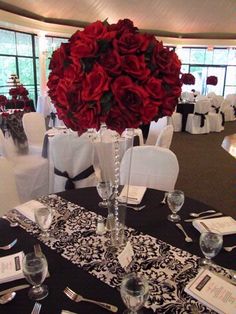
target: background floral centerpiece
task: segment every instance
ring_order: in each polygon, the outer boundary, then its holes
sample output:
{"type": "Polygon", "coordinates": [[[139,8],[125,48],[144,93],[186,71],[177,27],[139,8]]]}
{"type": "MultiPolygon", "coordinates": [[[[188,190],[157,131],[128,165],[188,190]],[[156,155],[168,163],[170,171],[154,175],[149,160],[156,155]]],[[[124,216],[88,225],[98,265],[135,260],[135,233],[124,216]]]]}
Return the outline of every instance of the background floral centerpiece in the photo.
{"type": "Polygon", "coordinates": [[[207,85],[215,85],[213,86],[217,85],[218,81],[218,78],[215,76],[208,76],[206,82],[207,85]]]}
{"type": "Polygon", "coordinates": [[[195,76],[194,78],[193,74],[189,73],[183,73],[181,77],[181,80],[184,85],[194,85],[195,83],[195,76]]]}
{"type": "Polygon", "coordinates": [[[101,123],[105,122],[109,128],[121,132],[126,128],[137,128],[142,124],[146,124],[163,116],[170,116],[173,112],[181,92],[180,68],[181,64],[175,52],[167,48],[152,35],[140,33],[131,20],[125,19],[114,24],[98,21],[89,25],[82,31],[77,31],[70,39],[68,43],[63,43],[53,54],[50,64],[51,71],[48,79],[49,95],[57,110],[59,118],[63,120],[67,127],[82,133],[89,128],[99,129],[101,123]]]}

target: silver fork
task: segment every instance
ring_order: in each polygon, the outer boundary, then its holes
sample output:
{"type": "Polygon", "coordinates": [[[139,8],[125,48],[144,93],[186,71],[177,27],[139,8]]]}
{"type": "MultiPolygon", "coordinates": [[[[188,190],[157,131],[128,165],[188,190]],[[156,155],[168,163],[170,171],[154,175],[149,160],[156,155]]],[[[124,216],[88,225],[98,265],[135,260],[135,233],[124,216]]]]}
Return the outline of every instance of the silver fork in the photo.
{"type": "Polygon", "coordinates": [[[32,314],[39,314],[41,309],[41,305],[42,306],[40,303],[36,302],[34,305],[33,309],[31,313],[32,314]]]}
{"type": "Polygon", "coordinates": [[[4,246],[0,246],[0,249],[4,250],[8,250],[12,248],[17,242],[17,239],[14,240],[10,243],[9,244],[4,246]]]}
{"type": "Polygon", "coordinates": [[[64,293],[72,300],[76,302],[86,301],[87,302],[93,303],[102,307],[112,312],[117,312],[118,310],[118,308],[116,306],[106,303],[93,300],[85,298],[83,296],[76,293],[68,287],[67,286],[64,290],[64,293]]]}

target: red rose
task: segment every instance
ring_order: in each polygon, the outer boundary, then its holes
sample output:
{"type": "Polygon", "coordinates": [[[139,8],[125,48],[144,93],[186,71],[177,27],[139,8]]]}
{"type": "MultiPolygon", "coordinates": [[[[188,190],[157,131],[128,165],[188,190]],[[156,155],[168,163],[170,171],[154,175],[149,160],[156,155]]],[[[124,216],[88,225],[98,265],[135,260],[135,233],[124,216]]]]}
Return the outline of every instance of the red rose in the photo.
{"type": "Polygon", "coordinates": [[[112,89],[115,99],[121,108],[125,109],[127,113],[130,112],[128,111],[133,112],[134,116],[133,115],[134,120],[136,117],[140,119],[140,113],[148,98],[148,95],[144,89],[140,86],[136,84],[127,76],[121,76],[116,79],[112,85],[112,89]]]}
{"type": "Polygon", "coordinates": [[[84,81],[82,83],[82,97],[83,101],[95,101],[100,100],[101,97],[104,92],[109,90],[109,85],[107,73],[105,71],[99,64],[95,64],[93,67],[92,71],[90,73],[86,74],[84,81]]]}
{"type": "Polygon", "coordinates": [[[146,84],[145,83],[145,88],[147,92],[148,92],[150,96],[156,98],[161,99],[163,96],[162,80],[158,79],[154,77],[150,77],[146,84]]]}
{"type": "Polygon", "coordinates": [[[71,46],[71,55],[73,62],[73,63],[77,64],[79,63],[79,59],[82,58],[94,57],[96,54],[98,50],[98,46],[96,41],[92,38],[87,37],[83,36],[78,40],[71,46]]]}
{"type": "Polygon", "coordinates": [[[69,44],[67,43],[63,43],[58,49],[54,51],[49,65],[49,69],[58,74],[62,74],[64,69],[65,63],[65,61],[69,62],[68,56],[68,52],[69,44]]]}
{"type": "Polygon", "coordinates": [[[155,101],[151,100],[142,108],[141,113],[142,121],[144,124],[148,124],[151,121],[157,116],[159,112],[159,108],[161,105],[161,101],[155,101]]]}
{"type": "Polygon", "coordinates": [[[111,31],[116,31],[120,34],[124,32],[125,31],[131,32],[135,32],[137,30],[136,26],[135,28],[132,21],[128,19],[123,19],[125,20],[119,20],[117,24],[114,24],[108,25],[108,30],[111,31]]]}
{"type": "Polygon", "coordinates": [[[112,50],[111,50],[106,53],[101,55],[99,61],[100,61],[100,65],[109,73],[113,75],[119,75],[121,72],[121,59],[119,55],[116,51],[112,50]]]}
{"type": "Polygon", "coordinates": [[[149,42],[148,38],[144,35],[138,33],[136,34],[128,32],[124,32],[119,39],[114,39],[113,43],[114,47],[119,53],[124,54],[133,54],[138,53],[147,49],[149,42]]]}
{"type": "Polygon", "coordinates": [[[101,21],[97,21],[85,27],[84,31],[80,33],[80,37],[85,36],[92,38],[96,38],[94,39],[98,40],[104,37],[107,32],[107,29],[101,21]]]}
{"type": "Polygon", "coordinates": [[[125,72],[133,77],[138,79],[142,81],[146,79],[150,73],[150,71],[147,67],[144,58],[144,56],[140,56],[138,57],[134,55],[126,55],[121,58],[122,62],[122,67],[125,72]]]}

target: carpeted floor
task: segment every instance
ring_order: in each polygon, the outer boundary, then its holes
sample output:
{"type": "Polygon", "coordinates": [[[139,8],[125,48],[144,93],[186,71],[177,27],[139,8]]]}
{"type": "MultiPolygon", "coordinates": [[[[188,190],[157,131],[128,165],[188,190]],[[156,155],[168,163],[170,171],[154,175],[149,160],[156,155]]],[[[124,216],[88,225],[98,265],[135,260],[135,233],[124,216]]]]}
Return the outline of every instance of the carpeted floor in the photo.
{"type": "Polygon", "coordinates": [[[231,122],[226,122],[225,126],[225,130],[219,133],[212,133],[201,135],[193,135],[186,132],[176,132],[175,131],[170,149],[175,153],[178,159],[180,168],[179,176],[176,184],[176,188],[183,190],[187,196],[191,197],[210,205],[223,212],[236,218],[236,159],[234,158],[221,147],[221,145],[225,136],[236,133],[236,121],[231,122]]]}

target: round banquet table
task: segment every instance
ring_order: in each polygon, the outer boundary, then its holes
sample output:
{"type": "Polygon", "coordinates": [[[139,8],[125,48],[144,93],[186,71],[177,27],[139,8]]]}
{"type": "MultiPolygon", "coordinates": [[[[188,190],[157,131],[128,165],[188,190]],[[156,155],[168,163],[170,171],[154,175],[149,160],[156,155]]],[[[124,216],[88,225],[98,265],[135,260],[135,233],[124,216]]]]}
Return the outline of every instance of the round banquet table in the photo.
{"type": "MultiPolygon", "coordinates": [[[[122,313],[125,308],[122,301],[118,290],[111,287],[88,273],[64,258],[60,254],[41,243],[41,247],[48,261],[50,277],[45,280],[49,288],[49,296],[40,302],[42,306],[40,314],[60,314],[63,308],[78,313],[98,313],[104,314],[109,312],[97,306],[86,302],[76,303],[68,299],[63,293],[64,288],[68,286],[72,289],[80,292],[87,297],[99,300],[116,305],[119,309],[118,313],[122,313]]],[[[193,238],[194,242],[189,244],[184,241],[183,234],[179,231],[175,225],[167,220],[167,216],[169,212],[167,205],[159,205],[164,193],[159,191],[148,189],[145,194],[141,203],[146,205],[146,208],[138,212],[131,209],[127,209],[126,220],[126,225],[162,240],[172,245],[202,257],[198,242],[199,233],[191,224],[183,221],[184,219],[189,218],[189,213],[193,211],[198,212],[212,208],[205,204],[187,197],[180,213],[182,220],[182,224],[189,235],[193,238]]],[[[0,245],[7,243],[15,238],[19,239],[17,243],[10,251],[0,251],[0,257],[15,253],[22,250],[26,253],[31,252],[35,243],[41,242],[20,227],[11,228],[6,220],[0,218],[0,228],[1,240],[0,245]]],[[[95,188],[82,188],[84,189],[71,190],[57,194],[68,200],[104,216],[107,214],[106,210],[98,207],[98,203],[100,199],[95,188]]],[[[27,295],[27,289],[17,292],[15,299],[9,303],[4,305],[0,305],[0,314],[24,314],[31,313],[34,303],[27,295]]],[[[222,250],[214,260],[218,264],[224,267],[229,268],[236,269],[236,250],[229,253],[222,250]]],[[[0,291],[26,282],[22,279],[17,281],[0,284],[0,291]]],[[[224,236],[224,245],[231,245],[235,244],[235,235],[224,236]]],[[[152,310],[144,308],[142,313],[153,313],[152,310]]]]}

